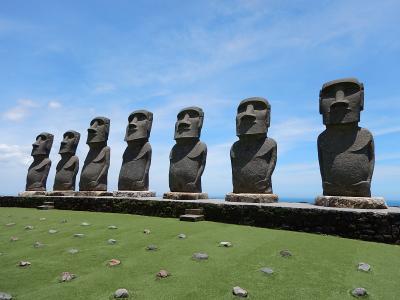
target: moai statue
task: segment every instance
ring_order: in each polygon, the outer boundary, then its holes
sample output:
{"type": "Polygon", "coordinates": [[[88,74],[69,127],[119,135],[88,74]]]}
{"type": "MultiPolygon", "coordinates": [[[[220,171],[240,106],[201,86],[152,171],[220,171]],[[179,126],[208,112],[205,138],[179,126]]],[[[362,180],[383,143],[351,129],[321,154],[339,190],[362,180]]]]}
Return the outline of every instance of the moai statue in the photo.
{"type": "Polygon", "coordinates": [[[26,191],[19,195],[24,196],[45,195],[47,179],[51,165],[51,161],[49,158],[49,156],[53,142],[54,137],[51,133],[43,132],[36,137],[36,141],[32,145],[32,150],[31,155],[34,159],[28,170],[26,182],[26,191]]]}
{"type": "Polygon", "coordinates": [[[253,97],[242,100],[238,107],[236,118],[236,133],[239,139],[233,145],[230,152],[232,171],[233,193],[228,193],[225,198],[226,201],[237,202],[251,202],[264,203],[275,202],[278,200],[278,196],[272,193],[272,184],[271,177],[276,165],[277,157],[277,143],[271,138],[267,137],[267,132],[270,125],[270,117],[271,107],[266,99],[258,97],[253,97]]]}
{"type": "MultiPolygon", "coordinates": [[[[80,137],[80,133],[72,130],[68,130],[63,135],[63,139],[60,146],[59,153],[61,155],[61,159],[58,163],[56,168],[56,172],[53,189],[53,192],[48,195],[52,195],[58,191],[65,191],[67,195],[75,190],[75,186],[76,178],[79,168],[79,158],[75,155],[77,147],[79,143],[80,137]]],[[[59,195],[64,195],[63,192],[59,195]]]]}
{"type": "Polygon", "coordinates": [[[110,149],[107,145],[108,136],[109,134],[110,120],[105,117],[95,117],[90,123],[90,127],[88,130],[87,143],[89,147],[89,151],[85,160],[81,173],[79,188],[80,192],[76,195],[105,196],[113,195],[111,193],[107,193],[107,179],[110,162],[110,149]]]}
{"type": "Polygon", "coordinates": [[[187,107],[180,111],[177,116],[177,121],[175,125],[175,134],[174,138],[176,142],[170,153],[170,158],[169,181],[170,192],[164,193],[164,198],[169,199],[189,200],[198,199],[208,199],[208,193],[202,193],[201,179],[206,163],[207,149],[206,144],[200,141],[200,136],[204,118],[204,113],[202,109],[198,107],[187,107]]]}
{"type": "Polygon", "coordinates": [[[327,128],[318,136],[318,155],[324,196],[317,197],[316,205],[361,208],[387,208],[383,198],[377,197],[371,198],[371,182],[375,161],[373,136],[367,129],[359,127],[360,113],[364,107],[364,85],[354,78],[346,78],[327,82],[321,88],[319,102],[319,110],[323,117],[323,123],[327,128]]]}
{"type": "Polygon", "coordinates": [[[128,145],[123,154],[123,159],[118,182],[118,190],[113,193],[114,196],[121,197],[154,197],[155,193],[149,191],[149,170],[151,162],[152,150],[149,140],[153,118],[153,114],[146,110],[138,110],[131,113],[128,118],[128,124],[126,130],[125,140],[128,145]]]}

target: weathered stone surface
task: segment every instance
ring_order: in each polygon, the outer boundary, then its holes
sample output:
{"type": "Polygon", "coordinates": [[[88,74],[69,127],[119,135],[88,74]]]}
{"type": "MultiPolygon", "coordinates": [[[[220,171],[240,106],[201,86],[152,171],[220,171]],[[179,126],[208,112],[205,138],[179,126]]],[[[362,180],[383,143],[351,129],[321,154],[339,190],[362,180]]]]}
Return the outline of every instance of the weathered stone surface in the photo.
{"type": "Polygon", "coordinates": [[[81,233],[80,233],[76,233],[72,236],[79,238],[82,238],[86,235],[81,233]]]}
{"type": "Polygon", "coordinates": [[[261,272],[267,275],[272,275],[274,273],[273,269],[272,269],[268,267],[264,267],[260,269],[261,272]]]}
{"type": "Polygon", "coordinates": [[[44,244],[41,244],[43,243],[37,241],[37,243],[36,241],[33,245],[34,248],[40,248],[44,246],[44,244]]]}
{"type": "Polygon", "coordinates": [[[165,192],[163,196],[164,199],[183,200],[191,200],[208,199],[208,194],[206,193],[198,193],[178,192],[165,192]]]}
{"type": "Polygon", "coordinates": [[[0,292],[0,300],[11,300],[13,299],[12,295],[9,294],[4,292],[0,292]]]}
{"type": "Polygon", "coordinates": [[[260,194],[240,193],[227,193],[225,197],[225,201],[232,202],[237,202],[258,203],[273,203],[278,201],[278,195],[274,194],[260,194]]]}
{"type": "Polygon", "coordinates": [[[334,196],[318,196],[315,201],[315,205],[331,207],[351,208],[366,209],[387,209],[387,206],[383,197],[356,197],[334,196]]]}
{"type": "Polygon", "coordinates": [[[289,250],[285,249],[286,250],[282,250],[279,252],[282,257],[291,257],[292,255],[292,254],[289,250]]]}
{"type": "Polygon", "coordinates": [[[248,292],[244,289],[238,286],[234,286],[232,291],[233,295],[240,297],[246,297],[248,296],[248,292]]]}
{"type": "Polygon", "coordinates": [[[145,250],[152,251],[158,250],[158,247],[157,246],[152,244],[153,245],[149,245],[145,248],[147,249],[145,250]]]}
{"type": "Polygon", "coordinates": [[[355,297],[366,297],[368,294],[367,290],[365,288],[359,287],[360,288],[356,288],[352,290],[351,294],[355,297]]]}
{"type": "Polygon", "coordinates": [[[26,181],[26,191],[46,191],[46,186],[48,174],[51,166],[51,161],[49,158],[49,156],[53,142],[54,137],[51,133],[43,132],[36,137],[36,141],[32,145],[32,150],[31,155],[34,159],[28,170],[26,181]]]}
{"type": "Polygon", "coordinates": [[[86,227],[86,226],[90,226],[91,224],[87,222],[83,222],[79,225],[86,227]]]}
{"type": "Polygon", "coordinates": [[[114,225],[110,225],[109,224],[108,229],[118,229],[118,227],[114,225]]]}
{"type": "Polygon", "coordinates": [[[181,239],[186,239],[186,235],[182,233],[178,235],[178,238],[181,239]]]}
{"type": "Polygon", "coordinates": [[[113,195],[113,193],[112,192],[102,191],[78,191],[74,193],[74,196],[79,197],[109,197],[113,195]]]}
{"type": "Polygon", "coordinates": [[[109,259],[108,266],[112,267],[115,266],[122,264],[121,263],[121,261],[117,259],[111,259],[110,261],[109,259]]]}
{"type": "Polygon", "coordinates": [[[114,298],[129,298],[129,293],[127,289],[126,289],[120,288],[122,289],[117,289],[114,293],[114,298]]]}
{"type": "Polygon", "coordinates": [[[28,225],[23,228],[26,230],[32,230],[35,228],[31,225],[28,225]]]}
{"type": "Polygon", "coordinates": [[[18,264],[18,266],[23,267],[27,267],[31,265],[32,264],[28,261],[20,261],[18,264]]]}
{"type": "Polygon", "coordinates": [[[117,243],[117,240],[113,239],[109,239],[107,242],[108,244],[113,245],[117,243]]]}
{"type": "Polygon", "coordinates": [[[320,91],[319,104],[320,113],[323,117],[323,122],[327,129],[318,136],[318,153],[323,190],[323,195],[328,196],[371,197],[371,193],[370,189],[375,160],[373,135],[366,129],[358,126],[360,119],[360,114],[364,107],[364,86],[355,78],[344,78],[325,83],[320,91]]]}
{"type": "Polygon", "coordinates": [[[207,260],[209,258],[208,254],[204,253],[194,253],[192,256],[193,259],[196,260],[207,260]]]}
{"type": "Polygon", "coordinates": [[[46,194],[46,192],[44,191],[23,191],[25,192],[20,192],[18,195],[21,197],[32,197],[45,196],[46,194]]]}
{"type": "Polygon", "coordinates": [[[47,232],[50,234],[54,234],[58,232],[58,231],[54,229],[51,229],[47,232]]]}
{"type": "Polygon", "coordinates": [[[183,109],[178,113],[175,128],[175,137],[176,143],[173,147],[170,153],[169,183],[170,191],[173,192],[196,193],[202,193],[201,178],[206,164],[207,148],[205,144],[199,140],[200,138],[204,117],[204,113],[202,109],[198,107],[188,107],[183,109]]]}
{"type": "Polygon", "coordinates": [[[114,197],[123,197],[128,198],[145,197],[155,197],[156,195],[156,193],[152,191],[114,191],[113,194],[114,197]]]}
{"type": "Polygon", "coordinates": [[[126,129],[125,141],[126,141],[128,145],[123,154],[123,159],[118,182],[118,191],[148,191],[149,185],[149,170],[151,163],[152,149],[148,140],[150,136],[153,118],[153,114],[146,110],[138,110],[131,113],[128,118],[128,125],[126,129]]]}
{"type": "Polygon", "coordinates": [[[156,275],[157,278],[165,278],[171,276],[171,275],[168,271],[164,270],[160,270],[156,275]]]}
{"type": "Polygon", "coordinates": [[[149,234],[152,232],[148,229],[144,229],[143,232],[145,234],[149,234]]]}
{"type": "Polygon", "coordinates": [[[232,243],[231,242],[227,242],[223,241],[219,243],[219,246],[222,247],[232,247],[232,243]]]}
{"type": "Polygon", "coordinates": [[[369,264],[361,262],[361,263],[358,264],[358,269],[359,271],[368,272],[370,271],[371,267],[369,264]]]}
{"type": "Polygon", "coordinates": [[[277,157],[277,145],[275,141],[267,136],[267,132],[270,125],[270,115],[271,107],[266,99],[258,97],[244,99],[238,106],[236,120],[236,133],[239,139],[231,148],[230,154],[232,171],[233,194],[227,194],[227,201],[233,201],[248,202],[252,200],[260,202],[263,198],[248,195],[243,197],[235,196],[235,194],[272,194],[272,182],[271,177],[276,165],[277,157]]]}
{"type": "Polygon", "coordinates": [[[67,282],[71,281],[76,278],[76,275],[69,272],[63,272],[60,277],[60,282],[67,282]]]}
{"type": "Polygon", "coordinates": [[[61,159],[58,163],[56,167],[56,173],[53,188],[54,191],[75,191],[76,178],[79,168],[79,158],[75,155],[77,147],[79,143],[80,137],[80,133],[72,130],[67,130],[63,135],[63,139],[60,146],[59,153],[61,155],[61,159]]]}
{"type": "Polygon", "coordinates": [[[89,147],[89,151],[85,160],[81,173],[79,188],[80,191],[107,191],[107,183],[108,171],[110,164],[110,149],[107,145],[110,125],[110,119],[103,117],[96,117],[91,122],[88,131],[87,143],[89,147]]]}
{"type": "Polygon", "coordinates": [[[70,197],[75,195],[76,192],[73,190],[69,190],[71,191],[52,191],[46,192],[46,196],[66,196],[70,197]]]}

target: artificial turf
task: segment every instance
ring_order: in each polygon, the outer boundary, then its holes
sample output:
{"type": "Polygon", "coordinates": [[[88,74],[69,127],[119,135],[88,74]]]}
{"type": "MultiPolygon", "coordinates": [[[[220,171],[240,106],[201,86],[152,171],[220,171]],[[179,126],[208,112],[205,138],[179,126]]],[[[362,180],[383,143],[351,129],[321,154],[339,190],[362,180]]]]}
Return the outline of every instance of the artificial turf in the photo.
{"type": "Polygon", "coordinates": [[[232,287],[239,286],[249,291],[248,299],[352,299],[350,292],[355,287],[365,287],[369,293],[368,299],[400,299],[400,246],[359,241],[327,236],[208,222],[190,223],[172,219],[132,215],[51,210],[47,211],[18,208],[0,208],[0,291],[11,293],[17,300],[54,299],[62,300],[75,299],[110,299],[117,288],[127,288],[133,299],[233,299],[232,287]],[[66,271],[75,273],[78,277],[70,282],[58,283],[61,273],[66,271]],[[192,254],[196,252],[206,252],[210,258],[205,261],[193,261],[192,254]],[[372,265],[372,270],[368,273],[357,271],[359,261],[372,265]],[[167,269],[173,276],[156,280],[156,273],[161,269],[167,269]],[[120,266],[108,267],[107,261],[113,258],[121,260],[120,266]],[[263,266],[274,269],[274,274],[266,275],[259,271],[263,266]],[[287,248],[293,255],[287,258],[281,257],[278,252],[287,248]],[[219,241],[230,241],[234,245],[229,248],[219,247],[219,241]],[[22,268],[16,265],[21,260],[32,262],[30,267],[22,268]],[[145,247],[151,244],[157,245],[158,251],[147,251],[145,247]],[[80,251],[73,255],[67,251],[74,247],[80,251]],[[114,246],[107,243],[109,238],[118,240],[114,246]],[[33,244],[38,241],[45,245],[34,249],[33,244]],[[76,232],[86,234],[81,238],[73,237],[76,232]],[[176,237],[181,233],[187,234],[186,240],[176,237]],[[151,234],[143,234],[144,228],[151,229],[151,234]],[[28,225],[35,226],[31,231],[23,228],[28,225]],[[57,229],[58,233],[50,234],[49,229],[57,229]],[[108,225],[115,225],[119,229],[108,229],[108,225]],[[18,241],[9,241],[12,236],[18,237],[18,241]],[[82,226],[81,222],[88,222],[91,226],[82,226]]]}

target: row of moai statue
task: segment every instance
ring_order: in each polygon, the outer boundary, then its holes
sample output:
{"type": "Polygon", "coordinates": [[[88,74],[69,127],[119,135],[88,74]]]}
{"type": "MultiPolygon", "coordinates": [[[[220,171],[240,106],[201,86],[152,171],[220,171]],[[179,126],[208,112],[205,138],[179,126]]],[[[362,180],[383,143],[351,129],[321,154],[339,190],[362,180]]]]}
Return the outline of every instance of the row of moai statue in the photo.
{"type": "MultiPolygon", "coordinates": [[[[136,110],[129,115],[125,138],[127,145],[123,155],[118,184],[118,191],[107,193],[107,176],[110,163],[110,149],[107,145],[110,123],[110,119],[103,117],[97,117],[92,120],[88,129],[87,142],[89,150],[82,169],[79,185],[79,192],[75,192],[75,182],[79,167],[79,160],[75,153],[80,137],[78,132],[71,130],[64,133],[59,152],[61,159],[57,165],[53,191],[46,193],[46,182],[51,164],[49,156],[53,141],[53,135],[48,133],[39,134],[33,146],[32,155],[34,160],[29,168],[25,195],[43,194],[56,196],[81,195],[91,196],[142,197],[156,196],[154,192],[149,191],[149,171],[151,162],[152,150],[149,140],[154,115],[146,110],[136,110]]],[[[319,108],[326,129],[318,136],[318,154],[323,191],[323,195],[316,198],[316,205],[327,206],[367,208],[387,208],[384,199],[380,197],[371,197],[371,182],[374,166],[374,144],[372,135],[367,129],[359,128],[360,114],[364,106],[364,85],[354,78],[347,78],[326,82],[320,91],[319,108]]],[[[233,192],[226,195],[225,201],[240,202],[268,203],[278,201],[278,196],[273,194],[271,177],[277,161],[277,142],[266,135],[270,124],[271,107],[266,99],[258,97],[244,99],[238,106],[236,118],[236,134],[239,139],[232,145],[230,153],[232,172],[233,192]]],[[[207,146],[200,139],[204,116],[203,110],[198,107],[186,107],[177,114],[174,138],[176,142],[170,153],[169,184],[170,192],[164,193],[164,198],[185,200],[208,199],[208,194],[202,192],[201,178],[206,164],[207,146]]]]}

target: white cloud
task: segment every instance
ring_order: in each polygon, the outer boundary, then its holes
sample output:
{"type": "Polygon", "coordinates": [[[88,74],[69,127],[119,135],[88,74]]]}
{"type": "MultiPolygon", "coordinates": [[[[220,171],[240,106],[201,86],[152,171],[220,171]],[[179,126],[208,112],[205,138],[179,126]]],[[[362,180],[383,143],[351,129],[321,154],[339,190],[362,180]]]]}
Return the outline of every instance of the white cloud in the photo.
{"type": "Polygon", "coordinates": [[[56,101],[51,101],[48,103],[48,107],[52,109],[56,109],[61,107],[62,105],[60,102],[56,101]]]}
{"type": "Polygon", "coordinates": [[[0,144],[0,163],[17,163],[26,166],[30,163],[31,159],[29,155],[29,148],[17,145],[0,144]]]}
{"type": "Polygon", "coordinates": [[[36,107],[39,105],[33,101],[29,99],[21,99],[17,101],[18,103],[16,106],[3,113],[3,118],[7,120],[14,121],[19,121],[21,120],[30,114],[32,108],[36,107]]]}
{"type": "Polygon", "coordinates": [[[117,87],[113,84],[111,83],[103,83],[96,85],[93,90],[94,93],[97,94],[102,94],[111,92],[115,90],[116,88],[117,87]]]}

